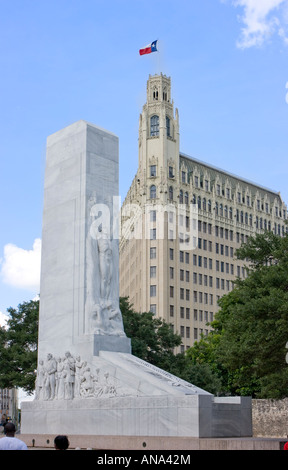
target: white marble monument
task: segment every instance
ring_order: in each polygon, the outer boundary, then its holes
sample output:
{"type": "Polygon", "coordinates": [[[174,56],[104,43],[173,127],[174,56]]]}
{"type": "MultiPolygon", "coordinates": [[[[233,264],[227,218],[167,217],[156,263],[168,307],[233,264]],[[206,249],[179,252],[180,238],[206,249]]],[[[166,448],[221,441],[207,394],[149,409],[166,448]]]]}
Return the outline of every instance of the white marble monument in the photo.
{"type": "Polygon", "coordinates": [[[44,196],[38,358],[35,401],[21,403],[22,415],[21,433],[26,434],[66,434],[136,436],[180,436],[205,437],[252,436],[251,401],[248,397],[217,398],[205,391],[139,359],[131,354],[130,339],[125,336],[119,304],[118,269],[118,216],[119,210],[118,187],[118,137],[82,120],[48,137],[44,196]]]}

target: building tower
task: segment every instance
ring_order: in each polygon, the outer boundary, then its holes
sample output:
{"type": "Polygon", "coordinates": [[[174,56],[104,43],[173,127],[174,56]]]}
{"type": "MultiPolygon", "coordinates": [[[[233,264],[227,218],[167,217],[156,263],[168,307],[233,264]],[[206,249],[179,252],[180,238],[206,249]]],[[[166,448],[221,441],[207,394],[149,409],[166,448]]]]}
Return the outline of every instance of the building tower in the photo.
{"type": "Polygon", "coordinates": [[[235,258],[235,250],[251,235],[269,230],[282,236],[287,229],[284,221],[287,217],[287,209],[279,193],[263,187],[179,152],[179,117],[171,99],[171,80],[162,74],[149,77],[147,84],[147,101],[140,116],[139,129],[139,159],[138,170],[122,206],[122,227],[120,243],[120,296],[127,296],[137,312],[151,311],[173,325],[174,331],[180,333],[183,343],[181,347],[182,352],[211,329],[210,323],[218,309],[218,299],[231,290],[236,277],[246,277],[245,262],[235,258]],[[195,214],[190,210],[197,207],[197,226],[195,231],[195,214]]]}
{"type": "Polygon", "coordinates": [[[174,105],[171,99],[171,79],[162,75],[150,77],[147,83],[147,103],[143,106],[143,110],[139,122],[139,163],[138,176],[142,185],[147,185],[147,178],[155,178],[155,186],[159,187],[160,192],[158,196],[159,200],[165,203],[164,190],[168,177],[166,169],[170,167],[170,174],[174,179],[179,166],[179,121],[177,108],[174,117],[174,105]]]}

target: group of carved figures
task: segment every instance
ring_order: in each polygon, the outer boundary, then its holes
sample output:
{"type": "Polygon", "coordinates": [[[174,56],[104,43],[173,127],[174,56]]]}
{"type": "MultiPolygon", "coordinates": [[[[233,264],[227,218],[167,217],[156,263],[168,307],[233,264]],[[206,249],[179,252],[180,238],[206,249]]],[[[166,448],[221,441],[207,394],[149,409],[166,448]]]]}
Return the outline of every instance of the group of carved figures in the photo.
{"type": "Polygon", "coordinates": [[[70,352],[66,352],[64,357],[55,358],[51,353],[48,353],[46,361],[40,360],[37,372],[35,400],[46,400],[63,399],[70,400],[74,398],[81,398],[106,396],[116,396],[116,387],[109,379],[109,373],[104,373],[104,379],[100,377],[100,369],[95,370],[96,374],[92,375],[89,365],[78,356],[74,358],[70,352]]]}

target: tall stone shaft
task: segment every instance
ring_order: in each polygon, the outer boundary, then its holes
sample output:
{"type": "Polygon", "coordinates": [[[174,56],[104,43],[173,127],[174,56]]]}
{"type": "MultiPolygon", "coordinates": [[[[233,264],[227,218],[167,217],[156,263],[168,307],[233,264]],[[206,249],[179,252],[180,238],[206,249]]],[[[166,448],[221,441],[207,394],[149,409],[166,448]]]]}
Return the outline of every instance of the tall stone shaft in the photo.
{"type": "Polygon", "coordinates": [[[48,137],[47,146],[44,198],[40,297],[38,358],[45,358],[48,353],[63,355],[65,350],[80,354],[88,360],[95,354],[95,338],[101,339],[101,350],[104,342],[110,351],[119,348],[119,339],[126,340],[123,329],[121,313],[119,309],[119,264],[117,227],[118,203],[118,137],[113,134],[81,120],[48,137]]]}

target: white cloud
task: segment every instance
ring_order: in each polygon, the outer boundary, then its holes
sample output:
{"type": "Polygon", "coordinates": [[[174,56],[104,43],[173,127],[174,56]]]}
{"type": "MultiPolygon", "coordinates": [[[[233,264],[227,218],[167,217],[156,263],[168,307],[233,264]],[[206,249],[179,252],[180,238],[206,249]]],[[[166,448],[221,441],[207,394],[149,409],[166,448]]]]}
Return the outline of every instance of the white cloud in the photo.
{"type": "Polygon", "coordinates": [[[243,49],[255,46],[261,46],[267,39],[271,38],[273,34],[278,34],[284,42],[286,44],[288,44],[288,0],[232,0],[232,4],[236,7],[242,7],[244,10],[244,14],[238,18],[244,25],[241,32],[241,36],[237,44],[238,47],[243,49]]]}
{"type": "Polygon", "coordinates": [[[20,248],[13,244],[7,244],[4,248],[4,258],[2,261],[1,275],[3,282],[14,287],[29,289],[35,291],[40,289],[40,277],[41,255],[41,239],[35,239],[32,250],[27,250],[20,248]]]}
{"type": "Polygon", "coordinates": [[[0,327],[5,327],[6,325],[7,319],[8,321],[8,316],[0,311],[0,327]]]}

